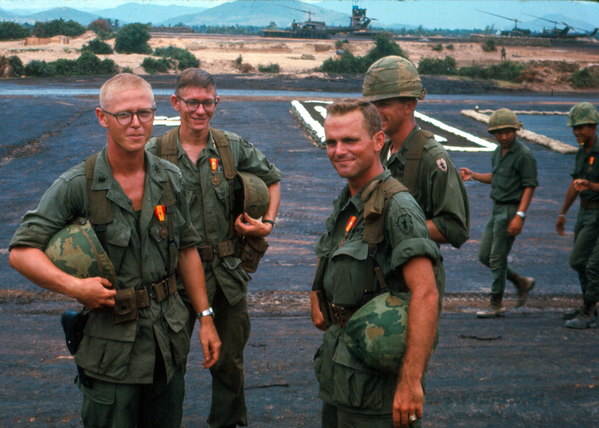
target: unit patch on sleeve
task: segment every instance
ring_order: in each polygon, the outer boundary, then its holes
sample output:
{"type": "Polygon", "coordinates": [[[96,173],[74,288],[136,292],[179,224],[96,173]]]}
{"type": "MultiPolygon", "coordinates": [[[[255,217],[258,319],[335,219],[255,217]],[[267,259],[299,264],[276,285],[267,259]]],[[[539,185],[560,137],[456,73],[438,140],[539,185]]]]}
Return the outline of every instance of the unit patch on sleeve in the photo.
{"type": "Polygon", "coordinates": [[[397,219],[397,225],[402,234],[406,235],[410,235],[412,231],[413,227],[413,221],[412,216],[408,213],[404,213],[399,215],[397,219]]]}
{"type": "Polygon", "coordinates": [[[447,172],[447,163],[445,159],[444,158],[440,158],[436,160],[436,162],[440,170],[444,171],[442,172],[447,172]]]}

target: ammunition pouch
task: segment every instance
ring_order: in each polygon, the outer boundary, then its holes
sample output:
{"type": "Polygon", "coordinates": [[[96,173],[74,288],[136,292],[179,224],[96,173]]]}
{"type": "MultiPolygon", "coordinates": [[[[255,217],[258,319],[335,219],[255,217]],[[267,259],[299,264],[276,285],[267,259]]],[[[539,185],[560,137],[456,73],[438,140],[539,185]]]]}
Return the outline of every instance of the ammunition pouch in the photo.
{"type": "Polygon", "coordinates": [[[264,238],[245,237],[239,246],[239,252],[238,256],[241,260],[243,269],[249,273],[255,273],[262,258],[267,250],[269,245],[264,238]]]}
{"type": "Polygon", "coordinates": [[[150,307],[150,298],[160,302],[176,292],[177,288],[176,281],[176,276],[173,275],[168,278],[139,290],[129,288],[118,290],[115,299],[115,305],[112,310],[112,324],[135,320],[139,317],[137,309],[150,307]]]}

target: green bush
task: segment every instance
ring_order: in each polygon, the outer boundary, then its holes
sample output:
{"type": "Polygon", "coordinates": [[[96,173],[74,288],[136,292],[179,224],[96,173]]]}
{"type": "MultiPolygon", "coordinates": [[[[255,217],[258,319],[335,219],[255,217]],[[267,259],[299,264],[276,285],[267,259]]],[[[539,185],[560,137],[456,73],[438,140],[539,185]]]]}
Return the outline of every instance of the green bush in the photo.
{"type": "Polygon", "coordinates": [[[461,67],[458,71],[458,75],[476,79],[495,80],[501,80],[515,82],[519,82],[521,74],[525,71],[525,67],[522,63],[509,61],[505,61],[501,63],[484,68],[474,63],[472,66],[461,67]]]}
{"type": "Polygon", "coordinates": [[[340,49],[342,48],[344,43],[343,40],[340,39],[335,41],[335,45],[336,49],[340,49]]]}
{"type": "Polygon", "coordinates": [[[117,73],[117,69],[113,60],[109,59],[101,60],[94,54],[88,51],[84,51],[78,59],[76,60],[77,68],[76,72],[80,75],[109,75],[117,73]]]}
{"type": "Polygon", "coordinates": [[[130,67],[126,67],[121,70],[121,73],[125,73],[134,74],[132,68],[130,67]]]}
{"type": "Polygon", "coordinates": [[[148,25],[137,23],[136,23],[123,26],[116,35],[115,46],[114,50],[118,53],[129,54],[133,53],[144,54],[151,54],[152,50],[148,43],[151,37],[148,29],[148,25]]]}
{"type": "Polygon", "coordinates": [[[258,70],[263,73],[278,73],[280,72],[280,68],[278,63],[270,63],[267,65],[258,65],[258,70]]]}
{"type": "Polygon", "coordinates": [[[153,74],[156,73],[167,73],[173,66],[172,62],[168,59],[163,57],[159,59],[154,59],[150,57],[145,57],[141,65],[147,73],[153,74]]]}
{"type": "Polygon", "coordinates": [[[110,39],[115,37],[115,34],[112,29],[111,23],[104,19],[100,18],[89,24],[88,29],[95,32],[100,39],[105,40],[110,39]]]}
{"type": "Polygon", "coordinates": [[[48,38],[60,35],[72,37],[81,35],[86,31],[86,27],[72,20],[66,21],[62,18],[46,22],[36,21],[32,32],[34,36],[42,38],[48,38]]]}
{"type": "Polygon", "coordinates": [[[106,75],[116,74],[117,70],[114,61],[110,59],[100,60],[96,55],[89,51],[84,51],[80,57],[76,60],[60,59],[56,61],[48,63],[44,61],[33,60],[26,65],[24,69],[25,75],[39,77],[62,76],[106,75]]]}
{"type": "Polygon", "coordinates": [[[95,54],[112,54],[113,50],[111,46],[103,41],[99,38],[97,38],[92,40],[86,44],[82,46],[82,51],[89,51],[95,54]]]}
{"type": "Polygon", "coordinates": [[[446,47],[447,50],[454,50],[454,45],[452,44],[448,44],[446,47]]]}
{"type": "Polygon", "coordinates": [[[341,57],[337,59],[330,58],[324,61],[320,69],[322,72],[339,73],[365,73],[371,64],[382,58],[391,55],[401,56],[407,59],[408,55],[396,42],[392,40],[392,34],[382,31],[375,36],[375,45],[364,57],[355,56],[350,52],[345,50],[341,57]]]}
{"type": "Polygon", "coordinates": [[[9,63],[11,67],[13,75],[17,77],[21,76],[24,72],[24,68],[23,64],[21,60],[18,56],[13,55],[8,58],[9,63]]]}
{"type": "Polygon", "coordinates": [[[457,64],[455,59],[451,56],[447,56],[443,59],[437,58],[432,58],[428,57],[423,59],[419,62],[418,69],[418,73],[422,75],[457,75],[457,64]]]}
{"type": "Polygon", "coordinates": [[[18,24],[13,22],[8,21],[0,22],[0,40],[11,40],[22,39],[28,37],[30,33],[29,29],[18,24]]]}
{"type": "Polygon", "coordinates": [[[481,46],[483,50],[483,51],[487,52],[496,51],[496,47],[495,40],[493,39],[486,39],[484,43],[481,46]]]}
{"type": "Polygon", "coordinates": [[[164,48],[156,48],[156,49],[153,55],[156,56],[160,56],[164,58],[170,58],[177,61],[177,68],[180,70],[184,70],[188,68],[197,68],[200,66],[200,62],[192,53],[185,49],[171,46],[164,48]]]}
{"type": "Polygon", "coordinates": [[[599,75],[591,72],[588,68],[583,68],[572,73],[570,81],[574,87],[581,88],[592,88],[599,87],[599,75]]]}
{"type": "Polygon", "coordinates": [[[435,51],[442,51],[443,49],[443,45],[440,43],[434,46],[432,46],[432,50],[435,51]]]}
{"type": "Polygon", "coordinates": [[[26,76],[37,77],[46,77],[54,75],[53,67],[49,66],[45,61],[36,60],[32,60],[24,67],[24,71],[26,76]]]}

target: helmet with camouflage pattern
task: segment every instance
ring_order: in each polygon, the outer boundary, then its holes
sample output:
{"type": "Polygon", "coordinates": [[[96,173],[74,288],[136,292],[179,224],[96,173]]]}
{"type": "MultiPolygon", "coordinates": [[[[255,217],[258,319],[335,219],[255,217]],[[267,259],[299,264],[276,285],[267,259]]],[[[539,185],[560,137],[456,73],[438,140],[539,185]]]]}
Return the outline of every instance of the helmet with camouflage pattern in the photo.
{"type": "Polygon", "coordinates": [[[99,277],[107,278],[114,286],[116,279],[115,270],[107,254],[101,245],[89,221],[84,218],[76,218],[51,238],[45,251],[49,259],[62,271],[78,278],[99,277]]]}
{"type": "Polygon", "coordinates": [[[234,212],[237,215],[245,212],[251,217],[255,219],[261,218],[266,212],[270,203],[269,193],[268,188],[264,182],[257,176],[247,172],[237,171],[237,177],[239,184],[235,197],[236,202],[234,212]]]}
{"type": "Polygon", "coordinates": [[[359,309],[351,318],[346,327],[344,340],[351,355],[362,363],[381,371],[393,373],[398,373],[402,365],[403,358],[406,348],[408,315],[408,311],[411,293],[400,293],[399,297],[388,293],[383,293],[370,301],[359,309]]]}
{"type": "Polygon", "coordinates": [[[599,124],[599,114],[596,108],[590,103],[586,102],[582,102],[574,106],[570,111],[568,117],[567,126],[571,127],[588,124],[590,125],[595,124],[599,124]]]}
{"type": "Polygon", "coordinates": [[[423,86],[416,68],[409,60],[398,56],[388,56],[377,61],[371,65],[365,75],[363,85],[363,100],[371,102],[386,99],[400,97],[413,97],[423,101],[427,93],[423,86]]]}
{"type": "Polygon", "coordinates": [[[491,116],[488,123],[488,132],[492,134],[498,130],[505,129],[509,129],[520,130],[522,126],[517,117],[512,111],[506,108],[502,108],[495,111],[491,116]]]}

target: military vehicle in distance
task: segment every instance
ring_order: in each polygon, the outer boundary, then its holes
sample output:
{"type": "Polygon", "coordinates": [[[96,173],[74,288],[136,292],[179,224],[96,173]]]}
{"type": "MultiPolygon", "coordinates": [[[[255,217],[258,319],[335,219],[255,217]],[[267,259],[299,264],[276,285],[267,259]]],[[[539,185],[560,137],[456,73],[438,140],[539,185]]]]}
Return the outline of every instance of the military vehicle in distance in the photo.
{"type": "Polygon", "coordinates": [[[292,8],[286,6],[278,5],[278,6],[300,11],[308,14],[308,21],[302,22],[294,22],[287,28],[283,30],[271,30],[265,29],[261,31],[261,37],[282,38],[321,39],[328,39],[332,35],[340,33],[348,33],[362,31],[366,30],[373,19],[366,17],[366,9],[355,5],[352,6],[352,15],[350,18],[350,25],[346,27],[327,26],[325,22],[321,21],[314,21],[310,19],[313,12],[292,8]]]}

